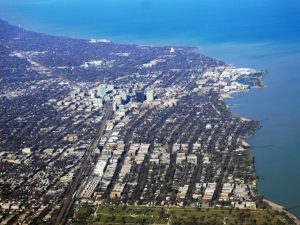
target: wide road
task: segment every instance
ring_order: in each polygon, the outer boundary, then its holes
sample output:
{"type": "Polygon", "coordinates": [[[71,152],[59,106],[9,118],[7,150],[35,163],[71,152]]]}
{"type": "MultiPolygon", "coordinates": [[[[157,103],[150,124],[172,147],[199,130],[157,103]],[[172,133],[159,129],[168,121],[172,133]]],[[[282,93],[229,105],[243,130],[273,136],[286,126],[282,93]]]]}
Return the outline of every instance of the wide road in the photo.
{"type": "Polygon", "coordinates": [[[105,106],[104,111],[104,115],[99,128],[97,135],[90,145],[85,154],[80,168],[72,182],[69,186],[70,188],[66,193],[62,203],[62,206],[54,224],[57,225],[62,225],[66,223],[69,217],[76,199],[75,197],[77,191],[80,186],[82,180],[83,174],[90,172],[91,166],[92,166],[90,162],[90,157],[93,151],[97,146],[99,142],[100,139],[104,133],[106,128],[106,122],[112,115],[112,109],[111,104],[107,103],[105,106]]]}

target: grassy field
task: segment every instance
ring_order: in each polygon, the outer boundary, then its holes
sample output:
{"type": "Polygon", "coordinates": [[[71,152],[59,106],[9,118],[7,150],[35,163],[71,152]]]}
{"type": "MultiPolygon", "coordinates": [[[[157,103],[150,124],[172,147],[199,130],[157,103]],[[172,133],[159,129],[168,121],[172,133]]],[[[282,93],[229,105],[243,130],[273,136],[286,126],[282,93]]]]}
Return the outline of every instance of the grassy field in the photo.
{"type": "Polygon", "coordinates": [[[287,221],[285,216],[277,212],[270,210],[245,210],[223,209],[214,209],[210,208],[208,209],[192,208],[162,207],[123,206],[101,206],[100,207],[79,205],[76,209],[72,223],[73,225],[82,224],[89,224],[94,225],[99,224],[139,224],[174,225],[184,224],[185,225],[244,225],[280,225],[291,224],[287,221]]]}

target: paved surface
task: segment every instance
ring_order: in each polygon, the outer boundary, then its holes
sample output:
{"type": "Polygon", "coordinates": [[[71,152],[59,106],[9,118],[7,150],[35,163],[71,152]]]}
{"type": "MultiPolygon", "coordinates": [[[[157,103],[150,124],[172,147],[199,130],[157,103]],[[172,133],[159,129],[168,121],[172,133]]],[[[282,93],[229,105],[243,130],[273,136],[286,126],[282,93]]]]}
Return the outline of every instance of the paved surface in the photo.
{"type": "Polygon", "coordinates": [[[97,146],[102,135],[104,134],[106,126],[106,122],[112,114],[112,110],[111,106],[107,104],[104,109],[105,111],[103,119],[99,128],[99,130],[98,134],[87,150],[82,163],[81,167],[73,181],[69,186],[70,188],[66,193],[58,216],[55,221],[55,225],[61,225],[66,223],[69,217],[76,199],[75,197],[78,189],[79,188],[84,174],[90,173],[91,169],[90,157],[93,151],[97,146]]]}

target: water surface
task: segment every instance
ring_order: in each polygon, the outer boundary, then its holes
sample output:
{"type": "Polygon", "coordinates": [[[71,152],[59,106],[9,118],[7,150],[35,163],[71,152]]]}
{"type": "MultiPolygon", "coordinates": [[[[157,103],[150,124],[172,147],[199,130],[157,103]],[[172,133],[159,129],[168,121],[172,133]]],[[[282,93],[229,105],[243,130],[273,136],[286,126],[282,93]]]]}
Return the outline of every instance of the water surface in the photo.
{"type": "MultiPolygon", "coordinates": [[[[0,17],[12,23],[34,31],[66,36],[82,38],[104,38],[123,43],[135,43],[161,45],[179,45],[198,46],[201,52],[240,66],[249,66],[259,69],[267,69],[269,72],[264,80],[268,88],[262,89],[256,89],[246,94],[236,94],[234,99],[228,102],[232,107],[234,113],[250,118],[262,121],[262,128],[250,139],[256,161],[257,174],[262,177],[259,182],[259,191],[269,199],[289,207],[300,205],[300,148],[300,4],[298,0],[180,0],[22,0],[0,0],[0,17]],[[258,146],[272,145],[266,149],[258,146]]],[[[300,218],[300,207],[290,210],[300,218]]]]}

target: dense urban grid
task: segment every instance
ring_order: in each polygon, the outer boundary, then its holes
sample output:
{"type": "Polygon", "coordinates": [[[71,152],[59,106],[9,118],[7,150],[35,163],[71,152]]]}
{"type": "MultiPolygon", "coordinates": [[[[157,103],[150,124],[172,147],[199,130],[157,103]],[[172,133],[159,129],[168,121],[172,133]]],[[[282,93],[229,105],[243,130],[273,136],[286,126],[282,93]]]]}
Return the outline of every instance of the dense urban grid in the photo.
{"type": "Polygon", "coordinates": [[[135,45],[123,45],[112,43],[107,40],[84,40],[50,36],[27,31],[0,21],[0,189],[0,219],[1,223],[40,224],[59,224],[76,221],[71,219],[76,207],[82,205],[124,205],[216,207],[248,209],[255,209],[262,204],[261,198],[255,194],[256,177],[246,138],[260,126],[258,122],[235,116],[230,113],[223,100],[233,92],[247,91],[254,86],[262,86],[261,77],[264,72],[246,68],[236,68],[214,59],[196,53],[193,48],[175,47],[155,47],[135,45]]]}

